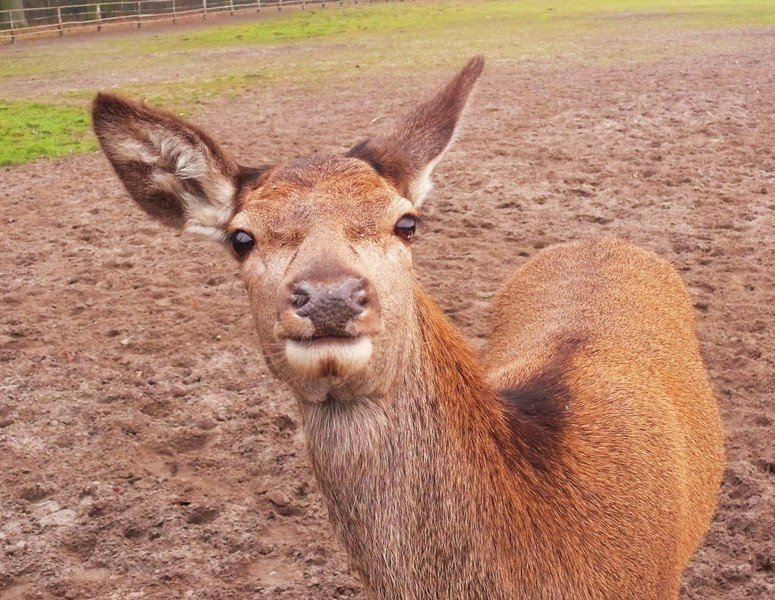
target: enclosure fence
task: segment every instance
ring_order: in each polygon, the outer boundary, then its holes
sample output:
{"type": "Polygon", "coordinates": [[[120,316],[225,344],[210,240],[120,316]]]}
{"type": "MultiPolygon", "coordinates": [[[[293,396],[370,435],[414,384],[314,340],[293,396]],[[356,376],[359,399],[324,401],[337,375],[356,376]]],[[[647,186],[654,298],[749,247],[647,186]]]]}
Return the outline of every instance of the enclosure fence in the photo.
{"type": "MultiPolygon", "coordinates": [[[[48,36],[63,36],[67,31],[102,30],[108,27],[131,27],[142,28],[144,24],[163,22],[175,24],[178,20],[205,19],[211,16],[227,13],[234,15],[239,12],[270,10],[281,11],[285,8],[295,7],[304,10],[309,7],[341,6],[345,4],[358,4],[359,0],[121,0],[115,1],[62,6],[58,7],[22,8],[0,11],[0,44],[14,42],[19,39],[48,36]]],[[[391,0],[360,0],[362,4],[391,0]]]]}

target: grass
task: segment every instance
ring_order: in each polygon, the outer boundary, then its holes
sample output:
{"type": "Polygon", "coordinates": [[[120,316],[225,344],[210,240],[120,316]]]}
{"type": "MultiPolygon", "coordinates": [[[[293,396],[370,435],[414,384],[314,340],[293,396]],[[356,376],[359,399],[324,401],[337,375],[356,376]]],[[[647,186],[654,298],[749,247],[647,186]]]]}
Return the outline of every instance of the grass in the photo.
{"type": "Polygon", "coordinates": [[[775,24],[775,8],[771,0],[684,0],[678,3],[673,0],[455,0],[444,2],[412,2],[376,4],[262,14],[261,20],[226,24],[223,17],[215,24],[195,29],[187,28],[155,36],[151,30],[111,38],[90,36],[84,44],[71,45],[64,54],[54,45],[16,54],[14,60],[0,60],[0,78],[29,75],[56,75],[66,73],[90,72],[94,69],[110,70],[118,60],[131,59],[133,69],[147,71],[149,67],[179,63],[182,53],[255,46],[281,46],[303,41],[325,42],[330,41],[345,42],[368,38],[375,39],[397,37],[415,44],[424,40],[435,42],[449,38],[452,31],[468,40],[505,41],[522,49],[538,33],[551,46],[561,49],[569,34],[592,31],[636,31],[640,29],[690,29],[775,24]],[[552,38],[557,35],[561,38],[552,44],[552,38]]]}
{"type": "Polygon", "coordinates": [[[680,3],[673,0],[599,0],[575,1],[571,0],[539,1],[490,0],[461,2],[410,4],[384,4],[350,7],[340,10],[323,10],[298,12],[261,28],[251,25],[223,26],[146,41],[142,48],[148,52],[197,48],[217,48],[247,44],[273,44],[294,41],[335,37],[346,38],[390,34],[413,34],[418,32],[433,37],[440,33],[481,28],[486,23],[488,27],[516,31],[540,27],[546,30],[563,30],[590,27],[612,27],[605,17],[631,17],[644,16],[677,25],[685,24],[694,27],[732,26],[775,23],[775,8],[770,0],[684,0],[680,3]]]}
{"type": "Polygon", "coordinates": [[[25,102],[0,102],[0,166],[19,164],[41,157],[54,157],[95,150],[97,145],[89,132],[89,121],[85,112],[81,108],[25,102]]]}
{"type": "MultiPolygon", "coordinates": [[[[97,88],[108,88],[164,106],[172,106],[180,112],[191,112],[197,105],[248,89],[298,83],[317,86],[338,84],[352,76],[356,63],[361,77],[385,69],[405,69],[408,64],[418,71],[460,63],[473,53],[485,53],[491,62],[526,58],[605,63],[625,60],[658,60],[679,52],[708,52],[707,42],[699,43],[685,33],[711,29],[775,25],[775,5],[769,0],[591,0],[451,0],[373,4],[301,11],[265,12],[257,20],[230,22],[226,16],[204,26],[185,26],[175,30],[130,32],[65,38],[61,41],[0,48],[0,81],[3,89],[13,90],[13,96],[0,91],[0,99],[46,101],[51,119],[62,118],[70,127],[73,145],[49,143],[46,156],[75,151],[70,148],[87,148],[71,108],[84,107],[97,88]],[[41,99],[39,80],[44,79],[52,91],[41,99]]],[[[1,140],[30,137],[23,120],[14,118],[11,125],[3,124],[1,140]]],[[[4,157],[18,163],[35,154],[2,142],[4,157]]]]}

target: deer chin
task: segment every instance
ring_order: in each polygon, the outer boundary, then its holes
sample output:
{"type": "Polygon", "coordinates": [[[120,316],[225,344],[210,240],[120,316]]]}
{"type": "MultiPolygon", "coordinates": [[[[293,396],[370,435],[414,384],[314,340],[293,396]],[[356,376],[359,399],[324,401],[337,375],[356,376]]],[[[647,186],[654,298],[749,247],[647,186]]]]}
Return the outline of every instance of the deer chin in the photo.
{"type": "Polygon", "coordinates": [[[285,340],[285,356],[288,363],[298,376],[305,379],[334,378],[344,378],[355,375],[363,370],[371,359],[373,347],[371,338],[365,335],[355,337],[342,338],[336,337],[326,337],[308,340],[289,339],[285,340]]]}

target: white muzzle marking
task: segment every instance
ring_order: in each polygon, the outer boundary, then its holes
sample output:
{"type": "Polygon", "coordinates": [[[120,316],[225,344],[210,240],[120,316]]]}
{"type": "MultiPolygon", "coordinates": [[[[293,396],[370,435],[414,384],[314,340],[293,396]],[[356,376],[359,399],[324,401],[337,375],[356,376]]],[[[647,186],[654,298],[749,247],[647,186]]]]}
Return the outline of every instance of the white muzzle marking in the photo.
{"type": "Polygon", "coordinates": [[[372,355],[372,342],[369,336],[361,336],[353,339],[329,338],[308,341],[286,340],[285,347],[285,354],[289,364],[301,376],[310,378],[331,375],[342,377],[355,374],[366,366],[372,355]]]}

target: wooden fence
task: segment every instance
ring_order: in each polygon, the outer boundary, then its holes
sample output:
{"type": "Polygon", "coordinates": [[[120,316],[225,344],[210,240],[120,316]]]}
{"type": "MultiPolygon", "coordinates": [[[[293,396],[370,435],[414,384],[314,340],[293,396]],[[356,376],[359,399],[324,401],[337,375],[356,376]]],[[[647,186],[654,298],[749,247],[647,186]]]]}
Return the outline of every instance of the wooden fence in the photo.
{"type": "MultiPolygon", "coordinates": [[[[107,28],[120,26],[141,28],[146,24],[154,22],[166,22],[174,24],[183,19],[206,19],[210,16],[226,13],[260,12],[264,10],[281,11],[285,8],[296,7],[304,10],[309,7],[341,6],[345,4],[358,4],[359,0],[117,0],[113,1],[54,7],[30,8],[0,11],[0,44],[36,37],[63,35],[68,32],[91,30],[101,31],[107,28]]],[[[376,0],[360,0],[360,3],[370,3],[376,0]]]]}

